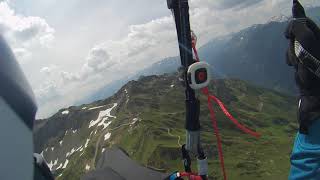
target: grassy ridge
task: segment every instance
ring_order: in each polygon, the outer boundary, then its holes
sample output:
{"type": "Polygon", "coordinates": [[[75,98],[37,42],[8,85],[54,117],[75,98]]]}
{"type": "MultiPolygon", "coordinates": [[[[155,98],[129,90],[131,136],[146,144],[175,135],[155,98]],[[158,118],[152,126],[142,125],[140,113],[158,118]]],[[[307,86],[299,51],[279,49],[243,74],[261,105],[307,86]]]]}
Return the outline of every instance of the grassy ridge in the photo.
{"type": "MultiPolygon", "coordinates": [[[[228,79],[230,80],[215,80],[209,88],[216,95],[225,103],[230,112],[242,123],[264,134],[260,139],[256,139],[239,131],[225,116],[218,107],[214,105],[219,126],[221,133],[226,167],[229,179],[286,179],[289,169],[289,158],[293,137],[297,129],[296,120],[296,101],[294,97],[283,95],[274,91],[252,86],[241,80],[228,79]]],[[[146,166],[155,168],[165,172],[171,172],[183,169],[178,139],[182,145],[185,141],[184,121],[185,117],[184,89],[175,76],[169,75],[159,76],[142,77],[139,81],[132,81],[119,91],[122,91],[126,88],[129,94],[129,101],[125,98],[121,100],[116,115],[117,117],[110,126],[111,129],[123,124],[132,122],[133,117],[140,119],[133,125],[122,126],[113,131],[110,141],[103,141],[98,147],[100,153],[102,148],[115,145],[124,149],[133,159],[146,166]]],[[[206,102],[206,97],[199,94],[201,102],[201,113],[200,118],[202,130],[202,142],[209,159],[210,179],[221,179],[221,176],[215,137],[212,128],[206,102]]],[[[74,154],[70,160],[71,165],[64,171],[60,179],[79,179],[84,173],[84,166],[92,160],[99,131],[96,135],[92,135],[90,143],[84,154],[80,158],[79,153],[74,154]]]]}
{"type": "MultiPolygon", "coordinates": [[[[288,96],[272,91],[252,86],[242,81],[236,80],[217,80],[210,88],[214,93],[224,101],[232,114],[241,122],[263,134],[262,138],[258,140],[240,132],[224,115],[216,105],[215,107],[216,113],[223,140],[223,144],[226,166],[230,179],[262,179],[268,179],[272,178],[281,179],[286,179],[289,169],[289,157],[292,144],[292,138],[297,128],[295,115],[296,109],[296,102],[294,97],[288,96]]],[[[175,87],[171,88],[167,79],[163,77],[159,79],[144,81],[142,78],[143,86],[143,92],[138,91],[134,94],[131,94],[131,100],[130,108],[126,110],[134,114],[138,112],[142,120],[137,128],[126,134],[122,135],[122,139],[117,143],[128,152],[132,158],[147,166],[151,166],[171,172],[182,168],[180,156],[180,150],[177,142],[180,135],[182,144],[185,140],[184,121],[184,92],[183,87],[176,82],[175,87]],[[169,128],[172,136],[168,134],[167,128],[169,128]]],[[[216,142],[211,125],[209,117],[209,113],[206,106],[206,97],[201,95],[200,98],[202,103],[201,107],[202,139],[205,148],[208,152],[210,168],[212,177],[221,177],[219,163],[216,148],[216,142]]]]}

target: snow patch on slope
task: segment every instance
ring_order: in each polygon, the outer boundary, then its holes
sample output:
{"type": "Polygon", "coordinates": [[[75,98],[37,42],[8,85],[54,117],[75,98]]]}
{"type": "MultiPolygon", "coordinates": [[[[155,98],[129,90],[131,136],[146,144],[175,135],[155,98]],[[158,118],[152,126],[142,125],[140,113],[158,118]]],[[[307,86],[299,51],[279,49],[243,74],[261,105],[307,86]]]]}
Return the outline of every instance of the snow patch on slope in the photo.
{"type": "Polygon", "coordinates": [[[89,128],[90,128],[98,124],[98,126],[102,126],[103,125],[105,129],[107,127],[107,123],[104,123],[110,118],[116,118],[116,117],[111,115],[111,111],[119,104],[115,103],[114,103],[113,107],[110,108],[103,111],[100,111],[99,114],[98,118],[95,120],[91,120],[89,124],[89,128]]]}
{"type": "Polygon", "coordinates": [[[135,118],[134,117],[131,123],[130,122],[130,127],[132,127],[134,125],[139,121],[141,121],[141,119],[135,118]]]}
{"type": "Polygon", "coordinates": [[[83,150],[83,146],[82,145],[75,150],[77,151],[82,151],[83,150]]]}
{"type": "Polygon", "coordinates": [[[55,169],[57,170],[61,168],[62,168],[63,164],[61,162],[60,165],[55,169]]]}
{"type": "Polygon", "coordinates": [[[69,162],[69,160],[67,158],[62,168],[63,169],[65,169],[67,166],[69,162]]]}
{"type": "Polygon", "coordinates": [[[107,140],[111,137],[111,133],[108,133],[104,135],[104,140],[106,141],[107,140]]]}
{"type": "Polygon", "coordinates": [[[52,170],[53,164],[52,159],[49,164],[48,162],[47,164],[50,170],[52,170]]]}
{"type": "Polygon", "coordinates": [[[56,166],[58,163],[58,158],[54,161],[53,166],[56,166]]]}
{"type": "Polygon", "coordinates": [[[68,157],[72,155],[72,154],[76,152],[77,151],[73,148],[72,147],[71,151],[66,153],[66,157],[68,157]]]}
{"type": "Polygon", "coordinates": [[[66,115],[70,113],[68,112],[70,111],[66,110],[61,113],[64,115],[66,115]]]}
{"type": "Polygon", "coordinates": [[[272,18],[268,21],[271,22],[285,22],[289,20],[290,18],[284,15],[279,15],[281,16],[276,16],[270,17],[272,18]]]}
{"type": "MultiPolygon", "coordinates": [[[[79,152],[83,151],[83,145],[79,146],[81,147],[75,148],[73,148],[70,150],[71,151],[66,153],[66,157],[68,157],[75,153],[76,152],[81,151],[79,152]]],[[[89,141],[88,139],[86,143],[86,146],[89,141]]]]}
{"type": "Polygon", "coordinates": [[[126,104],[129,102],[130,98],[129,94],[128,93],[127,89],[123,90],[125,91],[127,100],[126,99],[126,104]]]}
{"type": "Polygon", "coordinates": [[[134,125],[138,120],[138,118],[134,118],[132,121],[131,125],[134,125]]]}
{"type": "Polygon", "coordinates": [[[93,110],[98,109],[106,106],[104,104],[103,106],[99,106],[90,108],[87,110],[93,110]]]}
{"type": "Polygon", "coordinates": [[[103,129],[107,128],[112,122],[113,121],[110,121],[106,123],[105,121],[109,119],[107,118],[105,119],[104,117],[103,121],[102,121],[97,125],[99,126],[103,126],[103,129]]]}
{"type": "Polygon", "coordinates": [[[91,139],[87,139],[85,144],[85,148],[87,148],[88,144],[90,140],[91,139]]]}
{"type": "Polygon", "coordinates": [[[85,169],[86,170],[88,170],[86,171],[90,170],[90,167],[87,163],[85,169]]]}

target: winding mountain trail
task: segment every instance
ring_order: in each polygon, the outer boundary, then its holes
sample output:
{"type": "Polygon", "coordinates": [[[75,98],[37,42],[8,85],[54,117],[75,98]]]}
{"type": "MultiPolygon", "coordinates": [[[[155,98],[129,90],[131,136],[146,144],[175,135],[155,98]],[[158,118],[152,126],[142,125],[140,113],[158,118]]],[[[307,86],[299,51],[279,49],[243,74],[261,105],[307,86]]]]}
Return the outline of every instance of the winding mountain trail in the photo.
{"type": "Polygon", "coordinates": [[[170,132],[170,128],[164,127],[160,127],[160,129],[162,129],[166,130],[169,136],[173,137],[178,138],[177,143],[178,146],[181,147],[183,145],[179,142],[181,141],[181,137],[178,135],[174,135],[170,132]]]}
{"type": "Polygon", "coordinates": [[[107,128],[106,131],[105,129],[103,133],[100,133],[102,134],[98,137],[98,141],[96,143],[95,148],[95,152],[94,157],[91,163],[92,170],[93,169],[95,169],[95,160],[97,156],[98,152],[98,148],[100,144],[101,138],[107,133],[108,133],[107,129],[108,130],[107,128]]]}
{"type": "Polygon", "coordinates": [[[107,133],[111,133],[111,132],[116,130],[120,128],[120,127],[133,125],[138,121],[132,121],[134,122],[126,123],[122,124],[114,128],[108,129],[108,128],[104,130],[98,138],[98,142],[97,140],[95,147],[95,152],[94,157],[91,163],[92,166],[90,166],[94,168],[93,169],[95,168],[95,164],[98,153],[99,148],[101,141],[102,137],[106,135],[107,133]]]}
{"type": "Polygon", "coordinates": [[[179,146],[180,148],[182,146],[180,142],[181,138],[179,135],[175,135],[171,134],[169,127],[168,129],[167,127],[168,135],[173,137],[177,137],[178,139],[177,143],[179,146]]]}

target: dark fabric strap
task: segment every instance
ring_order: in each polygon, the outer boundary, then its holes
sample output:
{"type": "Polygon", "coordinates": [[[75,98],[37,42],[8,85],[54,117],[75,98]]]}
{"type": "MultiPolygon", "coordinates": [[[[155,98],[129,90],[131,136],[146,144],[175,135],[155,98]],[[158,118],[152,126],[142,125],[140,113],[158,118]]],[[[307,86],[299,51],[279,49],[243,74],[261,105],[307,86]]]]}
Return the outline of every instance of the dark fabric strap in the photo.
{"type": "Polygon", "coordinates": [[[295,53],[298,58],[300,62],[301,63],[308,69],[318,77],[320,78],[320,60],[316,58],[303,48],[301,44],[297,41],[296,40],[294,44],[295,49],[295,53]]]}
{"type": "Polygon", "coordinates": [[[314,122],[320,118],[320,96],[301,96],[299,104],[298,114],[299,122],[300,128],[299,126],[300,133],[304,134],[308,134],[308,129],[314,122]]]}

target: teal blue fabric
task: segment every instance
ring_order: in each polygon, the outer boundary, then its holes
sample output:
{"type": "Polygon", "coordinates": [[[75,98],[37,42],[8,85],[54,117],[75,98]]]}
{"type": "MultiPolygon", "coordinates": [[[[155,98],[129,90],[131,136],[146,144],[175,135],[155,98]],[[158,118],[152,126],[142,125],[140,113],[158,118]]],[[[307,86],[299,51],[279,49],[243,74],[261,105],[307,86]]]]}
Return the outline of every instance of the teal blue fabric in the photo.
{"type": "Polygon", "coordinates": [[[291,162],[291,167],[289,176],[288,180],[320,180],[320,120],[316,120],[308,130],[309,134],[308,135],[302,134],[298,132],[295,141],[290,160],[291,162]]]}

